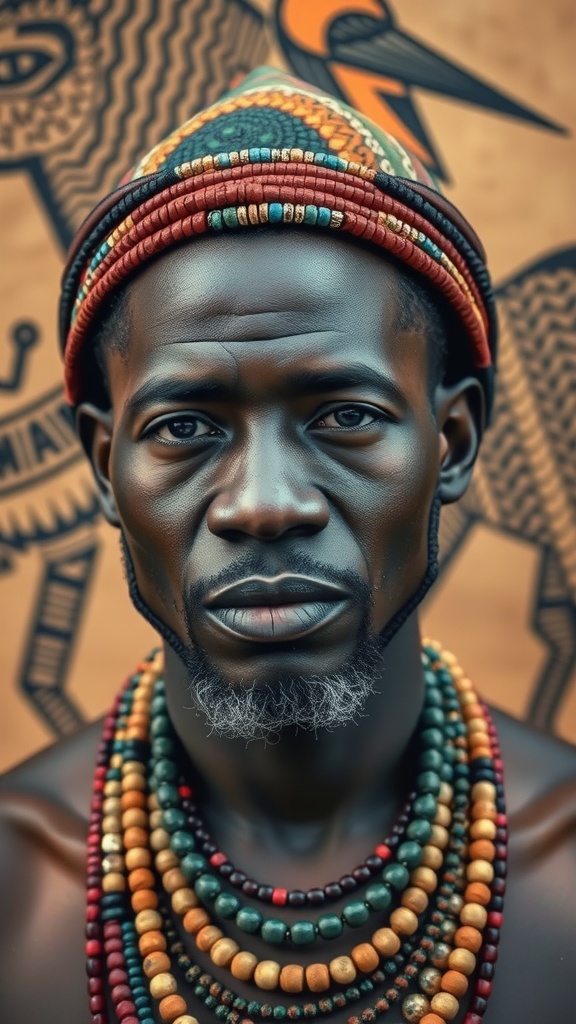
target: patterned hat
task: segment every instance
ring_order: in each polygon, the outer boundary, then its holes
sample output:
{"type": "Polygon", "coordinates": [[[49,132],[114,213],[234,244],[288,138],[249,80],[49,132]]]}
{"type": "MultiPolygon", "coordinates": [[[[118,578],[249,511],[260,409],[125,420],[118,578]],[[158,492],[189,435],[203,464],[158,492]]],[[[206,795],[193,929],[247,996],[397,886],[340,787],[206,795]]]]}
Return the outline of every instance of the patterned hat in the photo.
{"type": "Polygon", "coordinates": [[[368,241],[423,275],[443,295],[458,316],[464,329],[462,343],[468,343],[471,369],[481,380],[490,410],[492,401],[496,327],[493,298],[482,245],[467,221],[441,193],[424,166],[392,137],[352,108],[275,69],[258,69],[215,104],[190,119],[152,149],[114,192],[102,200],[83,224],[72,245],[63,278],[60,319],[67,399],[77,405],[86,387],[82,358],[91,342],[90,329],[104,300],[152,257],[184,241],[209,232],[240,231],[260,224],[316,226],[368,241]]]}

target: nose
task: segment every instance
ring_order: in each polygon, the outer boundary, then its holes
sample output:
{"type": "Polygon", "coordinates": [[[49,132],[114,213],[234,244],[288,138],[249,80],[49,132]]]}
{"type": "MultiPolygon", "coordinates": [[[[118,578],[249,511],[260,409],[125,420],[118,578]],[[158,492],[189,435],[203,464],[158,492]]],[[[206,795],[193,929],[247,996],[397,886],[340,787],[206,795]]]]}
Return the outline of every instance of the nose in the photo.
{"type": "Polygon", "coordinates": [[[327,500],[320,490],[306,481],[306,461],[304,453],[297,453],[294,446],[281,438],[272,439],[269,432],[266,437],[254,437],[236,456],[227,470],[227,479],[210,505],[207,514],[207,525],[212,533],[229,540],[238,540],[244,535],[272,542],[290,533],[294,535],[313,535],[324,529],[329,520],[330,512],[327,500]]]}

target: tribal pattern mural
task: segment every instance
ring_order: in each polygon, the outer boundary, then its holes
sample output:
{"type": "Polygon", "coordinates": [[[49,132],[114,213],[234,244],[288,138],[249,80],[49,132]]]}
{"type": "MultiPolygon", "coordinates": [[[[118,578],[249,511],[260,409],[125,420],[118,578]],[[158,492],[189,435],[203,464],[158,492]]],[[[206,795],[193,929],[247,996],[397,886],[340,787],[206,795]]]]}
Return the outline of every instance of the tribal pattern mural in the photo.
{"type": "MultiPolygon", "coordinates": [[[[470,111],[470,117],[504,118],[549,138],[562,139],[566,129],[552,111],[511,94],[457,60],[400,25],[401,5],[375,0],[107,0],[25,0],[0,4],[0,208],[3,212],[3,298],[0,315],[0,584],[27,604],[23,634],[8,638],[19,652],[8,683],[43,724],[47,735],[63,736],[76,730],[86,715],[69,691],[72,659],[82,629],[88,629],[101,543],[95,496],[63,398],[52,313],[57,268],[74,231],[94,203],[159,136],[216,97],[253,67],[270,59],[358,107],[394,133],[448,184],[458,172],[444,160],[442,138],[422,105],[428,95],[470,111]],[[22,594],[19,573],[32,551],[40,562],[33,593],[22,594]],[[13,296],[10,281],[30,279],[17,295],[35,296],[44,267],[53,256],[42,300],[13,296]],[[24,194],[45,234],[41,241],[23,209],[14,210],[8,196],[24,194]]],[[[526,716],[552,730],[576,668],[576,474],[574,456],[576,397],[576,248],[563,246],[550,254],[533,251],[510,267],[505,281],[497,282],[502,331],[499,384],[494,423],[468,497],[442,517],[442,566],[452,567],[479,523],[537,548],[540,568],[534,591],[532,627],[547,651],[543,671],[535,676],[526,716]]]]}

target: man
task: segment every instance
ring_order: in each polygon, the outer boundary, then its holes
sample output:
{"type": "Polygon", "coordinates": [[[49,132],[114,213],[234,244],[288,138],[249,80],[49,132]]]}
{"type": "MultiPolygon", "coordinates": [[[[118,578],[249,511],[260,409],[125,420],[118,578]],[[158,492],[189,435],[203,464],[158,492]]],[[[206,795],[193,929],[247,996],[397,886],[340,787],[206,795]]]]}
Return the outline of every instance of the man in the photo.
{"type": "Polygon", "coordinates": [[[469,481],[492,399],[495,326],[483,251],[473,231],[396,142],[341,105],[278,73],[262,72],[156,147],[81,228],[65,272],[61,313],[67,388],[107,520],[120,530],[131,597],[163,638],[163,650],[142,663],[109,718],[7,775],[2,793],[2,1020],[194,1024],[325,1017],[336,1024],[374,1020],[503,1024],[568,1020],[573,1014],[574,756],[570,749],[498,714],[493,722],[452,655],[419,638],[417,606],[435,576],[438,506],[459,499],[469,481]],[[506,801],[512,830],[508,865],[506,801]]]}

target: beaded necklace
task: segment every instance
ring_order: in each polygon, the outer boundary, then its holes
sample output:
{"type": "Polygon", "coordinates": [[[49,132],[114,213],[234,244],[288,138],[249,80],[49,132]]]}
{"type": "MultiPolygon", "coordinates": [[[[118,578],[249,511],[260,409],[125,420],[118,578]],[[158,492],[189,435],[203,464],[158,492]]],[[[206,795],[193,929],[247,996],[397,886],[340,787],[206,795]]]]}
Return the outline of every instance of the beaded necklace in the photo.
{"type": "Polygon", "coordinates": [[[173,964],[200,1003],[226,1024],[257,1024],[264,1019],[292,1020],[329,1015],[346,1008],[348,1024],[369,1024],[397,1003],[406,1021],[441,1024],[454,1018],[472,985],[464,1024],[482,1024],[497,958],[505,886],[507,829],[500,755],[494,724],[452,655],[425,641],[422,654],[426,692],[418,730],[419,753],[415,784],[388,838],[341,880],[303,892],[259,883],[238,871],[212,840],[177,765],[177,742],[166,710],[160,653],[139,665],[104,724],[96,765],[88,836],[86,938],[89,1003],[93,1024],[108,1024],[108,1004],[121,1024],[156,1024],[155,1011],[164,1024],[198,1024],[178,990],[173,964]],[[318,955],[318,962],[304,966],[298,962],[298,947],[320,945],[367,922],[378,916],[370,941],[356,943],[346,955],[318,955]],[[277,909],[286,906],[315,911],[355,890],[339,914],[330,911],[289,924],[280,917],[268,917],[233,891],[277,909]],[[192,960],[176,927],[176,921],[224,977],[254,986],[254,999],[244,998],[192,960]],[[270,959],[261,959],[223,931],[228,926],[248,937],[256,934],[272,947],[270,959]],[[289,958],[275,956],[285,947],[289,958]]]}

